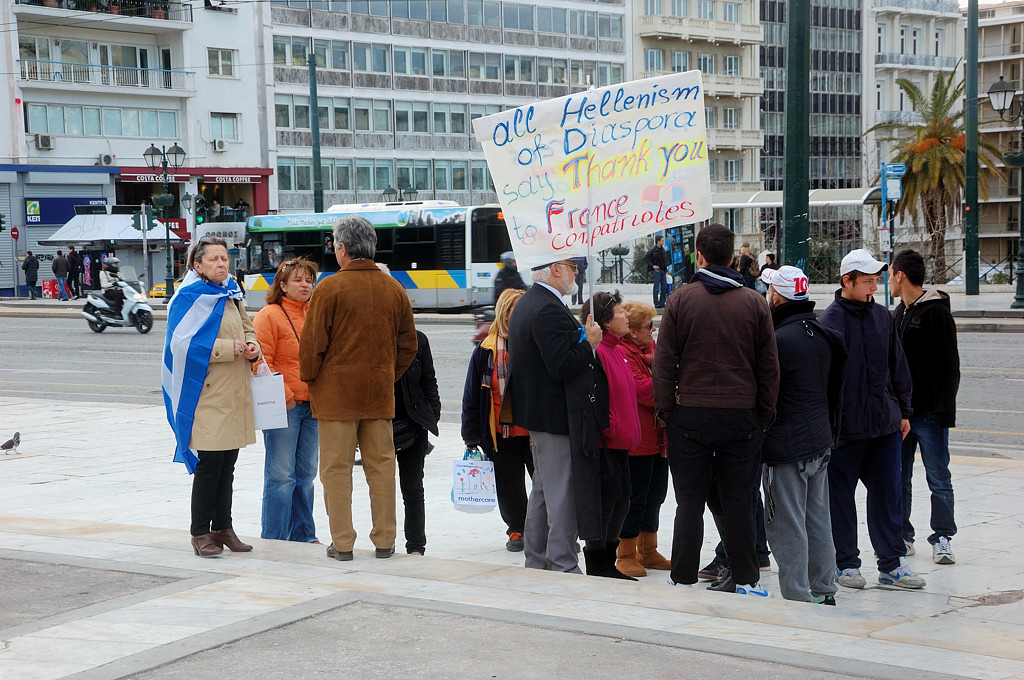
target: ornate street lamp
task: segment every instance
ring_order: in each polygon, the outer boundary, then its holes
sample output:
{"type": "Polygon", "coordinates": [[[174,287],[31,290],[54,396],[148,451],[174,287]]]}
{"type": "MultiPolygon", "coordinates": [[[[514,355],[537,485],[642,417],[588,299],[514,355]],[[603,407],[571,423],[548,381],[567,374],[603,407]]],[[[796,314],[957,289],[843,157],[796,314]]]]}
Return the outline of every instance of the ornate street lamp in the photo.
{"type": "Polygon", "coordinates": [[[403,201],[407,201],[409,202],[417,200],[418,191],[414,188],[407,186],[402,190],[403,201]]]}
{"type": "MultiPolygon", "coordinates": [[[[999,80],[990,87],[987,93],[992,107],[1004,122],[1013,123],[1021,119],[1024,114],[1024,105],[1018,100],[1016,107],[1013,106],[1016,93],[1016,89],[1012,84],[1007,83],[1001,75],[999,80]]],[[[1011,308],[1024,308],[1024,190],[1022,190],[1019,220],[1018,250],[1016,292],[1011,308]]],[[[1024,179],[1024,124],[1022,124],[1021,137],[1021,151],[1004,153],[1002,158],[1006,167],[1022,168],[1022,179],[1024,179]]]]}
{"type": "Polygon", "coordinates": [[[396,189],[389,185],[388,187],[383,190],[382,195],[386,203],[387,202],[394,202],[399,194],[396,189]]]}
{"type": "Polygon", "coordinates": [[[174,291],[174,277],[169,222],[166,215],[166,208],[173,204],[173,196],[169,196],[168,177],[168,165],[176,170],[183,165],[186,155],[186,151],[176,143],[169,149],[163,146],[159,149],[153,144],[144,152],[143,156],[147,164],[154,173],[159,169],[162,173],[163,195],[152,197],[153,205],[161,208],[161,216],[165,221],[166,270],[165,279],[165,301],[169,301],[174,291]]]}

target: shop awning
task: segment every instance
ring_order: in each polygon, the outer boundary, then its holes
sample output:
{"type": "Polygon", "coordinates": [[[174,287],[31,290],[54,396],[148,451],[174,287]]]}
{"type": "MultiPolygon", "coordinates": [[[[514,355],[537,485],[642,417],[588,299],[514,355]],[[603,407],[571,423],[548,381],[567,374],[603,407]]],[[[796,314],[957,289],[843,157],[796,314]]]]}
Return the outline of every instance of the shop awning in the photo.
{"type": "MultiPolygon", "coordinates": [[[[849,206],[860,206],[880,203],[880,187],[871,188],[823,189],[814,189],[809,192],[810,207],[849,206]]],[[[783,204],[783,191],[749,191],[745,192],[712,192],[712,204],[715,209],[770,208],[781,208],[783,204]]]]}
{"type": "MultiPolygon", "coordinates": [[[[90,246],[131,245],[142,245],[143,233],[132,225],[132,215],[110,214],[99,215],[77,215],[48,238],[37,242],[41,246],[59,246],[72,245],[86,247],[90,246]]],[[[161,225],[148,233],[149,243],[165,242],[165,231],[161,225]]],[[[183,241],[171,230],[171,244],[179,244],[183,241]]]]}

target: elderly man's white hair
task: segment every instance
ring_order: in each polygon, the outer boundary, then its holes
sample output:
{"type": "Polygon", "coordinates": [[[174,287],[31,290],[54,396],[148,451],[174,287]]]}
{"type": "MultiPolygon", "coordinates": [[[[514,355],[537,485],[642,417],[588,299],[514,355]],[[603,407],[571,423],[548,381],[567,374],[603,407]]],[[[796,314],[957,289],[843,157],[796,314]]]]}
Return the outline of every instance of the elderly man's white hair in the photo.
{"type": "Polygon", "coordinates": [[[552,277],[552,273],[550,265],[540,269],[531,271],[531,277],[532,281],[541,283],[550,284],[552,277]]]}

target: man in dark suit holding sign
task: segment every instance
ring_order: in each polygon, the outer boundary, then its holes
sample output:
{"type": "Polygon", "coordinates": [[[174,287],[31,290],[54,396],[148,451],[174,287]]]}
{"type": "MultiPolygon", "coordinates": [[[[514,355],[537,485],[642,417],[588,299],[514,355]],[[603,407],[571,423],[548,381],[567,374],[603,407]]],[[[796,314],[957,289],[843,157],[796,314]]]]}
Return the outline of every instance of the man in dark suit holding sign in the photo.
{"type": "Polygon", "coordinates": [[[582,329],[562,298],[577,291],[575,277],[579,264],[572,259],[563,259],[532,269],[534,285],[522,297],[511,316],[509,331],[509,389],[513,423],[530,431],[535,469],[524,534],[526,567],[581,574],[575,544],[580,530],[577,520],[577,500],[574,491],[573,457],[570,436],[570,405],[575,388],[566,385],[594,370],[594,351],[604,334],[590,317],[582,329]]]}

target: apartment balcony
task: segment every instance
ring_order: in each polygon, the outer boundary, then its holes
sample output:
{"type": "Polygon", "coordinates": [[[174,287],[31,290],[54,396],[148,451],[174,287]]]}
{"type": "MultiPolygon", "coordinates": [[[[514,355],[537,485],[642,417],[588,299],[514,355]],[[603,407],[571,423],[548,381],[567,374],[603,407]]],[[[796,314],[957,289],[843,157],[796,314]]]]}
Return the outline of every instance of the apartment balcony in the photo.
{"type": "Polygon", "coordinates": [[[178,0],[12,0],[14,13],[20,21],[30,21],[33,26],[56,26],[110,30],[117,28],[138,33],[159,34],[190,29],[193,23],[192,5],[178,0]]]}
{"type": "Polygon", "coordinates": [[[708,149],[724,150],[729,149],[737,150],[746,149],[758,149],[764,146],[764,135],[762,131],[758,130],[725,129],[721,128],[708,128],[705,133],[708,149]]]}
{"type": "Polygon", "coordinates": [[[84,64],[52,61],[30,60],[19,60],[19,84],[24,89],[71,90],[125,94],[127,90],[137,89],[151,95],[175,97],[190,97],[196,94],[195,73],[184,71],[84,64]]]}
{"type": "Polygon", "coordinates": [[[717,96],[748,97],[761,97],[764,92],[764,82],[759,78],[713,74],[702,74],[703,85],[707,94],[717,96]]]}
{"type": "Polygon", "coordinates": [[[880,68],[894,68],[905,67],[929,69],[941,69],[946,70],[954,68],[959,60],[955,57],[890,53],[876,53],[875,58],[876,66],[880,68]]]}
{"type": "Polygon", "coordinates": [[[875,124],[888,123],[896,123],[910,125],[923,124],[924,120],[922,115],[914,111],[898,111],[880,110],[875,112],[875,124]]]}
{"type": "Polygon", "coordinates": [[[754,181],[716,181],[712,183],[712,193],[737,192],[756,192],[765,190],[762,182],[754,181]]]}
{"type": "Polygon", "coordinates": [[[744,45],[759,44],[763,42],[763,30],[760,24],[752,24],[659,15],[641,15],[637,22],[637,33],[640,38],[681,40],[706,42],[714,44],[729,44],[744,45]]]}
{"type": "Polygon", "coordinates": [[[959,3],[952,1],[914,0],[874,0],[873,9],[879,13],[920,13],[932,15],[940,14],[953,15],[957,18],[961,17],[959,3]]]}

